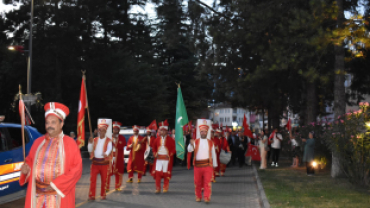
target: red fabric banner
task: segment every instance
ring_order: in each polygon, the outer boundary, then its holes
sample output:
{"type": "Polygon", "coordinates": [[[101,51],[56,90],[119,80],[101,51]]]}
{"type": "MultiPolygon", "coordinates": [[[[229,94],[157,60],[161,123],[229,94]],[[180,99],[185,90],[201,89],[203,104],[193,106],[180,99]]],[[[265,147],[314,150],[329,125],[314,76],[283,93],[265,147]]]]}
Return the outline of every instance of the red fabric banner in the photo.
{"type": "Polygon", "coordinates": [[[84,83],[84,80],[82,79],[80,95],[79,106],[78,111],[77,130],[77,144],[79,147],[80,148],[84,146],[85,144],[85,110],[87,106],[86,97],[86,91],[84,83]]]}
{"type": "Polygon", "coordinates": [[[148,127],[153,130],[157,130],[157,124],[156,120],[153,120],[149,126],[148,127]]]}
{"type": "Polygon", "coordinates": [[[250,156],[252,157],[252,161],[261,161],[260,153],[258,147],[259,146],[251,145],[251,143],[248,143],[248,149],[245,156],[250,156]]]}
{"type": "Polygon", "coordinates": [[[244,115],[243,123],[244,131],[244,135],[249,137],[250,138],[254,138],[253,134],[249,128],[249,124],[248,126],[247,121],[245,114],[244,115]]]}

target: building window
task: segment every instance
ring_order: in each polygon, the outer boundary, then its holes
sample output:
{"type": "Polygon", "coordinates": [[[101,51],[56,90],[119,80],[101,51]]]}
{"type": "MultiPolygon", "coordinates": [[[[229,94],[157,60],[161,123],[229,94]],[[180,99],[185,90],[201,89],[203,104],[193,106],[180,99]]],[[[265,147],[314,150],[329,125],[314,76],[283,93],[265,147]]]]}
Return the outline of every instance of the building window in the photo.
{"type": "Polygon", "coordinates": [[[235,116],[233,116],[233,121],[237,121],[237,117],[235,116]]]}
{"type": "Polygon", "coordinates": [[[230,122],[230,118],[227,118],[227,122],[230,122]]]}
{"type": "Polygon", "coordinates": [[[220,122],[223,122],[224,118],[220,118],[220,122]]]}

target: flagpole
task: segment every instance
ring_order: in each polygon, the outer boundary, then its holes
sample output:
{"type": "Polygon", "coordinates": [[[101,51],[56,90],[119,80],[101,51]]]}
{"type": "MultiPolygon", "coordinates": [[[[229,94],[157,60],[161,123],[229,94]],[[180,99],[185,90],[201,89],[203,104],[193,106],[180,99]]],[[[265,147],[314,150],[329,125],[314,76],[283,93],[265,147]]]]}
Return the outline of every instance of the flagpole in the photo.
{"type": "MultiPolygon", "coordinates": [[[[21,114],[21,127],[22,141],[23,157],[25,163],[25,137],[24,133],[25,117],[24,107],[23,105],[23,108],[21,112],[22,116],[21,114]]],[[[22,98],[21,85],[19,85],[19,97],[20,95],[19,99],[22,100],[23,104],[24,105],[24,102],[23,102],[22,98]]]]}
{"type": "Polygon", "coordinates": [[[86,98],[86,105],[88,117],[89,124],[90,136],[90,137],[94,137],[93,136],[92,132],[91,119],[89,111],[89,108],[87,95],[86,80],[86,75],[85,77],[86,70],[84,70],[82,72],[83,74],[83,78],[85,90],[86,98]]]}

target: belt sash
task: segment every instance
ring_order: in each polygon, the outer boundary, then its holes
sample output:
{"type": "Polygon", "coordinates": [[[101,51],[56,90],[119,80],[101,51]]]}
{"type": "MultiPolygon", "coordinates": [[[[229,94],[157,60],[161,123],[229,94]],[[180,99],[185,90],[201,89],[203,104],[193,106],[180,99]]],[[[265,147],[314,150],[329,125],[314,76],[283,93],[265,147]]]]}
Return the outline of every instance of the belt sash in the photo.
{"type": "Polygon", "coordinates": [[[169,160],[168,156],[166,155],[159,155],[158,154],[157,159],[162,160],[169,160]]]}
{"type": "Polygon", "coordinates": [[[57,195],[57,193],[50,185],[50,183],[45,183],[38,180],[36,180],[36,194],[45,195],[57,195]]]}
{"type": "Polygon", "coordinates": [[[195,167],[206,167],[211,165],[209,159],[206,159],[202,160],[195,160],[195,167]]]}
{"type": "Polygon", "coordinates": [[[96,158],[94,157],[92,161],[92,164],[97,165],[109,165],[109,161],[108,161],[104,158],[96,158]]]}

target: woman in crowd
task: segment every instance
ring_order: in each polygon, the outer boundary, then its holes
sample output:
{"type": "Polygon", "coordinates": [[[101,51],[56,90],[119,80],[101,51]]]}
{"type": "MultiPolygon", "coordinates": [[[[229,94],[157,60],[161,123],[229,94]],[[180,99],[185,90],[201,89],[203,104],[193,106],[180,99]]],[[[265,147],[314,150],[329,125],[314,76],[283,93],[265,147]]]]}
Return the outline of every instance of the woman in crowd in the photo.
{"type": "Polygon", "coordinates": [[[259,138],[259,142],[260,154],[261,158],[260,169],[266,169],[267,167],[267,160],[266,155],[267,157],[267,151],[269,150],[268,143],[268,138],[264,131],[265,130],[261,131],[259,138]]]}
{"type": "Polygon", "coordinates": [[[299,148],[300,148],[298,143],[295,138],[291,133],[290,136],[290,141],[292,153],[292,157],[293,159],[291,167],[296,168],[299,166],[299,155],[300,153],[299,148]]]}

